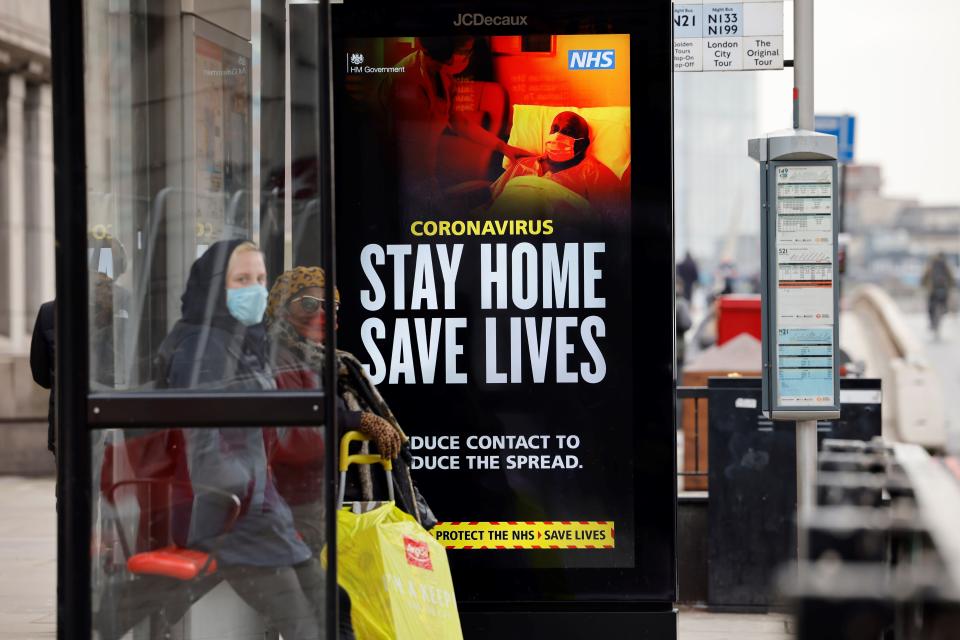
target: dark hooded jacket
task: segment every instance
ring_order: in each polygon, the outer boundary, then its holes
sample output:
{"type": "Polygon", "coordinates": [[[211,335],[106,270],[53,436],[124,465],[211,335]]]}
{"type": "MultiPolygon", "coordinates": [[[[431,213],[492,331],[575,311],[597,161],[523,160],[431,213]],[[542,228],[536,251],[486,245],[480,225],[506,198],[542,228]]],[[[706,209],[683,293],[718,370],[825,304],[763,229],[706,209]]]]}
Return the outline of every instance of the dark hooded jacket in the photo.
{"type": "MultiPolygon", "coordinates": [[[[289,566],[308,560],[312,553],[297,536],[289,508],[279,496],[268,469],[262,429],[253,428],[186,429],[188,465],[195,496],[188,545],[213,550],[219,562],[228,565],[289,566]],[[206,485],[238,495],[243,505],[242,514],[230,532],[223,536],[228,510],[224,501],[203,490],[206,485]]],[[[216,242],[193,264],[182,300],[182,316],[161,345],[157,369],[159,386],[171,389],[262,392],[275,388],[274,377],[267,360],[264,328],[262,324],[246,327],[233,318],[226,305],[225,281],[229,257],[242,240],[216,242]]]]}
{"type": "Polygon", "coordinates": [[[51,452],[55,452],[55,365],[55,352],[54,348],[55,334],[54,329],[55,303],[51,301],[42,304],[38,313],[32,336],[30,355],[30,362],[32,374],[36,383],[42,387],[50,390],[48,414],[48,448],[51,452]]]}
{"type": "Polygon", "coordinates": [[[165,388],[226,391],[260,391],[273,388],[272,375],[267,364],[265,328],[262,324],[246,327],[231,316],[226,304],[226,271],[230,256],[242,240],[216,242],[193,264],[182,300],[181,317],[161,345],[158,358],[158,386],[165,388]]]}

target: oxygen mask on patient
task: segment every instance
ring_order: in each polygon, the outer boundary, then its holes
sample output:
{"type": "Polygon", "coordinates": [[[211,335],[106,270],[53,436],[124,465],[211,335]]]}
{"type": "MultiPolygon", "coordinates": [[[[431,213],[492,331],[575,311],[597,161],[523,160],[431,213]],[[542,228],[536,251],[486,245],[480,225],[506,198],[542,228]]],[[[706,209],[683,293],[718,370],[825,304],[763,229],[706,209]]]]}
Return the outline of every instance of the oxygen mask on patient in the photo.
{"type": "Polygon", "coordinates": [[[575,157],[575,143],[584,138],[574,138],[568,135],[563,134],[558,131],[549,134],[546,138],[545,145],[546,156],[552,161],[560,163],[569,161],[575,157]]]}

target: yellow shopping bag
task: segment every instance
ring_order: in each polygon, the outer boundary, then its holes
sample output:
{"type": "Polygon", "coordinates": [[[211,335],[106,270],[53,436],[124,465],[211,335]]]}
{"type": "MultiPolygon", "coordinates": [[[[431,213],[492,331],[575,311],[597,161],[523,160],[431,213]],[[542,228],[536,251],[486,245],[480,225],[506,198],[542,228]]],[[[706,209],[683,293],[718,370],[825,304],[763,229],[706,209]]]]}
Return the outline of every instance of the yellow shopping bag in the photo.
{"type": "Polygon", "coordinates": [[[360,515],[341,509],[337,515],[338,537],[338,581],[351,597],[353,626],[358,640],[463,640],[451,575],[444,547],[436,541],[410,516],[389,502],[374,510],[360,515]]]}
{"type": "Polygon", "coordinates": [[[377,455],[349,454],[349,443],[368,439],[358,432],[348,432],[341,440],[340,460],[341,486],[338,504],[343,504],[347,468],[352,464],[381,464],[386,472],[391,501],[360,515],[342,507],[337,513],[338,582],[349,594],[351,601],[351,617],[357,640],[463,640],[452,579],[444,547],[425,531],[413,517],[397,508],[393,501],[392,462],[377,455]]]}

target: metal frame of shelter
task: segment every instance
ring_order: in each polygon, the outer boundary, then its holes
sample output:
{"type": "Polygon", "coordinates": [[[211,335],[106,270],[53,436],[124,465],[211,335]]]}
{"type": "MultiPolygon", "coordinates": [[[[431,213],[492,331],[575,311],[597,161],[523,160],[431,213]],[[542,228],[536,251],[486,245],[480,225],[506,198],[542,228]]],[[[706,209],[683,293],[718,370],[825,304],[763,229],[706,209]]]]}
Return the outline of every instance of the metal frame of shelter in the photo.
{"type": "MultiPolygon", "coordinates": [[[[221,426],[285,426],[324,425],[336,433],[335,403],[325,402],[323,392],[272,392],[259,394],[175,393],[92,393],[89,389],[89,346],[87,250],[87,211],[85,114],[84,3],[71,0],[51,0],[56,228],[56,393],[58,506],[58,638],[83,639],[92,637],[91,584],[91,431],[111,428],[152,427],[215,428],[221,426]]],[[[323,210],[320,241],[326,273],[325,298],[333,301],[335,276],[331,107],[329,90],[320,91],[316,126],[320,165],[318,190],[323,210]]],[[[329,1],[320,0],[317,27],[323,46],[319,47],[318,86],[329,87],[331,75],[329,1]]],[[[327,637],[334,637],[337,624],[337,589],[326,589],[327,637]]],[[[325,447],[325,483],[334,487],[337,446],[325,447]]],[[[335,388],[335,359],[328,359],[323,374],[323,389],[335,388]]],[[[326,313],[326,334],[335,350],[335,316],[326,313]]],[[[329,554],[327,584],[336,583],[336,554],[329,554]]],[[[336,547],[335,518],[327,518],[327,542],[336,547]]],[[[326,491],[327,513],[333,513],[333,491],[326,491]]]]}

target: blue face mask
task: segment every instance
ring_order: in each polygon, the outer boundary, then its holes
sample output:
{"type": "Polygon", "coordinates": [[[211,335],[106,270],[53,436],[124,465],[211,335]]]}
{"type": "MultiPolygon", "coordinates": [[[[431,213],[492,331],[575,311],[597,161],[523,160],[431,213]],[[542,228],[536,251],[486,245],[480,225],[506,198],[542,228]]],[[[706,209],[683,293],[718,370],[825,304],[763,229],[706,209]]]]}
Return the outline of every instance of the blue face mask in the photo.
{"type": "Polygon", "coordinates": [[[245,326],[252,326],[262,321],[267,306],[268,290],[262,285],[254,285],[242,288],[227,289],[227,306],[230,313],[233,317],[245,326]]]}

